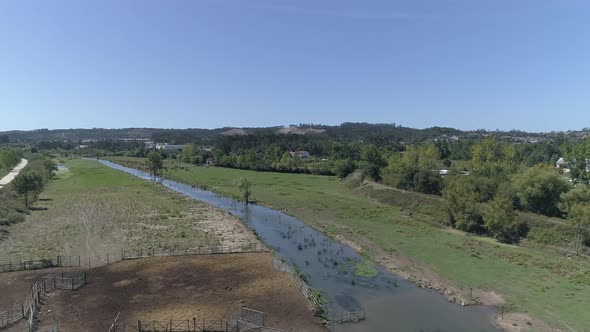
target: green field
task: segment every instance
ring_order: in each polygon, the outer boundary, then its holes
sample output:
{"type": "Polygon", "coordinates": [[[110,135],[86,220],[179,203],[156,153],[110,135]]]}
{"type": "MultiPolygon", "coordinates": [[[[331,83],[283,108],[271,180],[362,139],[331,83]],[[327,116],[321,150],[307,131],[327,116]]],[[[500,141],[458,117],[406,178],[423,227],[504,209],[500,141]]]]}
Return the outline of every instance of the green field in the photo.
{"type": "Polygon", "coordinates": [[[115,250],[147,248],[180,249],[194,248],[200,245],[214,245],[223,240],[218,234],[217,226],[226,225],[230,222],[240,225],[237,221],[230,218],[223,212],[203,203],[192,200],[152,183],[137,178],[125,173],[113,170],[94,161],[80,160],[71,160],[66,163],[68,170],[59,172],[49,184],[24,220],[10,225],[0,226],[4,236],[0,238],[0,248],[3,258],[34,257],[43,257],[61,254],[83,255],[92,256],[115,250]]]}
{"type": "MultiPolygon", "coordinates": [[[[499,292],[507,301],[506,306],[518,312],[523,312],[558,327],[579,331],[590,326],[590,316],[586,313],[590,304],[590,262],[581,258],[568,259],[552,250],[536,249],[531,247],[500,244],[491,239],[473,236],[443,228],[435,218],[446,219],[442,200],[435,197],[404,192],[367,184],[357,187],[346,181],[341,181],[335,177],[280,173],[267,173],[215,167],[201,167],[169,162],[165,176],[226,195],[239,197],[239,191],[235,183],[242,176],[252,181],[252,197],[262,204],[286,211],[314,227],[334,236],[340,235],[362,245],[365,253],[371,257],[387,255],[410,258],[416,261],[418,266],[411,265],[401,266],[401,270],[419,273],[421,266],[433,271],[454,285],[467,289],[471,287],[499,292]]],[[[142,165],[142,159],[112,157],[113,161],[137,167],[142,165]]]]}

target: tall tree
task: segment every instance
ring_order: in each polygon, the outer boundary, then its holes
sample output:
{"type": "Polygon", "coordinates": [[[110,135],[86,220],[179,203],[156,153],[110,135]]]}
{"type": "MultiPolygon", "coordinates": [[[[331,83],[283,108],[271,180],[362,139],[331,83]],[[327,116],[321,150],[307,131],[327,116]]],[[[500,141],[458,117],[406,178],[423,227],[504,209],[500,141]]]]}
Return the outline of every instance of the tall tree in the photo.
{"type": "Polygon", "coordinates": [[[43,161],[43,165],[46,175],[46,176],[48,179],[52,178],[54,174],[53,172],[58,170],[57,167],[56,163],[51,159],[48,158],[43,161]]]}
{"type": "Polygon", "coordinates": [[[524,237],[528,231],[528,226],[524,223],[520,223],[516,221],[516,213],[513,208],[511,199],[503,195],[498,195],[492,200],[484,204],[482,208],[484,225],[488,232],[495,238],[502,242],[509,243],[514,243],[519,241],[521,237],[524,237]]]}
{"type": "Polygon", "coordinates": [[[238,181],[238,187],[240,190],[242,194],[245,203],[248,204],[249,202],[249,198],[251,194],[251,185],[249,181],[244,177],[241,177],[238,181]]]}
{"type": "Polygon", "coordinates": [[[590,224],[590,205],[588,204],[577,203],[570,207],[568,217],[576,229],[576,233],[575,246],[576,255],[579,255],[579,247],[580,237],[584,229],[587,229],[590,224]]]}
{"type": "Polygon", "coordinates": [[[572,179],[576,182],[580,182],[590,184],[590,141],[581,143],[573,147],[569,154],[568,164],[571,171],[571,175],[572,179]]]}
{"type": "Polygon", "coordinates": [[[35,172],[31,172],[29,173],[22,173],[15,177],[12,183],[14,191],[19,194],[24,196],[25,205],[28,209],[29,203],[28,197],[30,193],[38,193],[41,189],[43,185],[43,177],[35,172]]]}
{"type": "Polygon", "coordinates": [[[560,209],[561,195],[570,189],[570,184],[559,175],[550,165],[540,164],[529,169],[525,172],[515,176],[514,181],[521,207],[526,210],[550,216],[559,216],[561,213],[560,209]]]}
{"type": "Polygon", "coordinates": [[[485,233],[485,228],[483,224],[482,209],[481,203],[487,202],[493,198],[497,190],[497,183],[490,178],[473,176],[453,176],[445,180],[445,186],[443,192],[451,222],[455,228],[470,232],[485,233]]]}
{"type": "Polygon", "coordinates": [[[471,172],[476,175],[487,176],[495,176],[503,172],[503,167],[502,162],[503,156],[503,152],[501,147],[494,138],[486,139],[474,145],[472,148],[471,172]]]}
{"type": "Polygon", "coordinates": [[[200,158],[195,158],[199,152],[198,147],[195,143],[191,143],[184,145],[184,146],[180,155],[181,160],[186,163],[193,163],[198,164],[196,163],[200,162],[200,158]]]}
{"type": "Polygon", "coordinates": [[[163,164],[163,159],[160,153],[154,151],[150,153],[149,152],[147,159],[148,169],[150,170],[150,174],[151,174],[155,177],[159,175],[162,171],[164,167],[163,164]]]}

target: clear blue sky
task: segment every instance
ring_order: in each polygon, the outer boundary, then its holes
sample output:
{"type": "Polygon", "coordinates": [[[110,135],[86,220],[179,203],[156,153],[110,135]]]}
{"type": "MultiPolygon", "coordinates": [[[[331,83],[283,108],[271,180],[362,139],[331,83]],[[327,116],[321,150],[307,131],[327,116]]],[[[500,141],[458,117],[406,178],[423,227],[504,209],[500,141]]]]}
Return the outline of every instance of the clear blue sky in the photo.
{"type": "Polygon", "coordinates": [[[520,129],[538,131],[577,129],[590,126],[590,0],[408,0],[404,1],[330,0],[152,0],[47,1],[1,0],[0,5],[0,130],[46,128],[192,127],[261,126],[306,123],[336,124],[347,121],[398,123],[409,127],[449,126],[464,129],[520,129]]]}

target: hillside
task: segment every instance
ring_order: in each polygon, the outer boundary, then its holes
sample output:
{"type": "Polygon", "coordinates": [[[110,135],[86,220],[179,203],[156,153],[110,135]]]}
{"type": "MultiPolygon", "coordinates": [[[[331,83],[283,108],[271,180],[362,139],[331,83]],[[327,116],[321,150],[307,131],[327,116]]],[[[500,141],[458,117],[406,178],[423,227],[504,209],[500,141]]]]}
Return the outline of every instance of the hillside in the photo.
{"type": "Polygon", "coordinates": [[[345,123],[335,126],[313,125],[301,125],[284,127],[280,126],[251,128],[238,128],[228,127],[213,129],[200,129],[196,128],[180,129],[136,128],[107,129],[103,128],[81,129],[40,129],[28,131],[10,131],[0,132],[0,136],[10,142],[68,141],[73,142],[88,140],[148,139],[158,141],[174,142],[178,144],[199,141],[206,141],[220,137],[227,136],[270,135],[325,135],[329,138],[349,140],[353,139],[364,140],[362,139],[391,141],[408,140],[420,140],[439,137],[443,135],[452,136],[463,136],[469,133],[455,129],[436,127],[424,129],[417,129],[404,127],[394,124],[345,123]]]}

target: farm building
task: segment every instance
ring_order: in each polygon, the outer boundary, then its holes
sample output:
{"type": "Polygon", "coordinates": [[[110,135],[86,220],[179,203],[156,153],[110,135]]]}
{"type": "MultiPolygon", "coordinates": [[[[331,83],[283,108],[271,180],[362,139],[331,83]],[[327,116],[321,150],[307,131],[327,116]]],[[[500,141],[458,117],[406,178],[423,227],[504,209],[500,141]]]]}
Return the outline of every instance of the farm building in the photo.
{"type": "Polygon", "coordinates": [[[297,150],[299,151],[293,151],[289,152],[292,157],[298,157],[304,159],[308,158],[312,155],[307,151],[297,150]]]}

